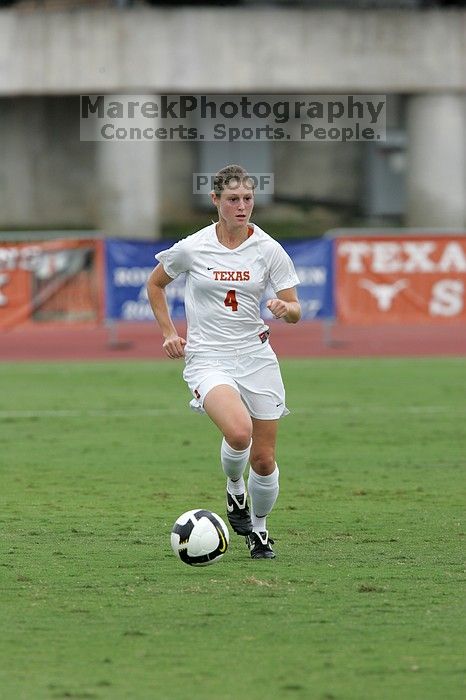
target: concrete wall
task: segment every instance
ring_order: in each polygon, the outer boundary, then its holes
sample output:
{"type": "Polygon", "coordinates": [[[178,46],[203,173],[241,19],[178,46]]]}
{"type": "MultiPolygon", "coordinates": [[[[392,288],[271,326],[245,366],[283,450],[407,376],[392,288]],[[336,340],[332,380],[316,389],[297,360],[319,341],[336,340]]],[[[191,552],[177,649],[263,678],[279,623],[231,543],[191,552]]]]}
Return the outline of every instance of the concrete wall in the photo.
{"type": "Polygon", "coordinates": [[[0,224],[1,228],[16,227],[67,227],[76,228],[93,226],[99,209],[99,203],[93,174],[96,168],[95,144],[79,141],[79,97],[47,98],[25,97],[12,100],[0,97],[0,224]]]}
{"type": "MultiPolygon", "coordinates": [[[[177,142],[153,143],[100,143],[79,141],[79,99],[75,97],[38,97],[0,98],[0,228],[101,228],[115,235],[153,236],[160,222],[185,222],[197,214],[202,218],[192,194],[192,173],[199,170],[199,144],[177,142]]],[[[362,143],[301,143],[291,142],[263,144],[271,149],[276,193],[279,197],[292,200],[309,198],[350,205],[357,204],[360,192],[362,143]]],[[[268,207],[268,216],[280,217],[284,206],[268,207]]]]}
{"type": "Polygon", "coordinates": [[[122,11],[108,10],[22,13],[18,8],[0,11],[0,94],[60,94],[86,92],[151,91],[158,93],[173,92],[239,92],[362,91],[395,93],[444,90],[466,90],[466,11],[426,11],[380,10],[376,11],[287,9],[283,8],[204,8],[169,9],[138,8],[122,11]]]}
{"type": "MultiPolygon", "coordinates": [[[[393,100],[395,117],[389,113],[388,123],[407,128],[410,141],[408,164],[408,224],[466,227],[466,11],[335,11],[251,7],[233,8],[94,10],[25,13],[15,8],[0,11],[0,227],[93,227],[124,235],[156,235],[162,221],[185,220],[195,213],[191,196],[191,172],[196,169],[196,144],[163,143],[152,149],[130,148],[130,144],[114,144],[112,153],[99,144],[79,141],[78,93],[283,93],[396,93],[406,95],[407,119],[402,124],[400,100],[393,100]],[[443,206],[432,205],[438,195],[443,206]]],[[[361,192],[364,144],[298,143],[272,143],[277,195],[358,204],[361,192]]]]}

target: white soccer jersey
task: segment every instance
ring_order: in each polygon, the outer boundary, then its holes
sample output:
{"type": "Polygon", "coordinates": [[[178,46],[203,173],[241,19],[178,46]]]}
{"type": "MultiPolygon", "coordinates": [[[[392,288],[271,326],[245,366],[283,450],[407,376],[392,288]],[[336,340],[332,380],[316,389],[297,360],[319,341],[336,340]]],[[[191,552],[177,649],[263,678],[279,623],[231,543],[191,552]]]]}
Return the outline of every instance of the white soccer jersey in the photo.
{"type": "Polygon", "coordinates": [[[170,248],[156,254],[156,259],[161,262],[168,276],[175,278],[182,273],[186,273],[185,305],[188,329],[186,352],[211,352],[228,353],[237,351],[248,352],[262,343],[261,336],[269,328],[260,317],[260,301],[269,282],[275,292],[296,286],[299,282],[293,263],[281,245],[256,225],[250,224],[251,235],[239,246],[231,251],[218,241],[215,224],[211,224],[175,244],[170,248]]]}

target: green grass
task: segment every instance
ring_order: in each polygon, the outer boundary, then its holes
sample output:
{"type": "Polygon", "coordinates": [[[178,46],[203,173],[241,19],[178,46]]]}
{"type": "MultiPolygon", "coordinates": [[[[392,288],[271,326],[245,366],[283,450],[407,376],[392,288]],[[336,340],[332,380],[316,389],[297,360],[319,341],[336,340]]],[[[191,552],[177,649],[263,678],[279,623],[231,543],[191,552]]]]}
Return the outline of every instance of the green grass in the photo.
{"type": "Polygon", "coordinates": [[[223,514],[224,480],[218,463],[219,435],[207,418],[190,413],[180,363],[0,364],[1,538],[0,569],[0,697],[4,700],[68,698],[191,700],[302,700],[446,700],[463,698],[465,677],[464,570],[464,494],[466,363],[460,359],[428,360],[282,361],[291,415],[281,423],[278,452],[282,492],[269,524],[278,555],[275,561],[251,561],[241,537],[233,536],[229,552],[218,565],[197,570],[177,562],[169,546],[170,525],[184,510],[203,506],[223,514]]]}

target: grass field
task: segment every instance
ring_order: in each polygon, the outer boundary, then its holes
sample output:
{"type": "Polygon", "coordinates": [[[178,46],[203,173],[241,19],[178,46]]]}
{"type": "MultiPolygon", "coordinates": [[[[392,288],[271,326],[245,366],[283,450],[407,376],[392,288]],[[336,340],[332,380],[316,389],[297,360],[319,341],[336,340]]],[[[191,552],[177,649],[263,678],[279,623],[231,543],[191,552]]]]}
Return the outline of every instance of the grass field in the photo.
{"type": "Polygon", "coordinates": [[[207,419],[191,413],[179,363],[0,364],[1,533],[0,580],[1,595],[0,696],[4,700],[68,698],[191,700],[301,700],[462,700],[466,680],[464,594],[464,505],[466,426],[466,367],[463,359],[434,360],[329,360],[281,362],[292,415],[281,423],[278,455],[282,493],[268,525],[276,542],[276,561],[251,561],[242,539],[232,535],[230,551],[218,565],[195,570],[176,561],[168,540],[173,521],[185,510],[202,506],[224,515],[224,480],[218,463],[219,435],[207,419]]]}

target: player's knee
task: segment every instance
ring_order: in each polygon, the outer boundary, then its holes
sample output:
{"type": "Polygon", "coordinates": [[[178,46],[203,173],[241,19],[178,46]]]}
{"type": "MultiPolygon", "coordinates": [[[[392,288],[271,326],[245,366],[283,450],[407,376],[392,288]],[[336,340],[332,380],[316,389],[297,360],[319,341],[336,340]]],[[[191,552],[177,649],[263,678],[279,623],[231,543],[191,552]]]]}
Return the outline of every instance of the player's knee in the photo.
{"type": "Polygon", "coordinates": [[[235,450],[244,450],[248,448],[251,442],[252,428],[245,423],[244,425],[237,425],[225,434],[225,439],[228,444],[235,450]]]}
{"type": "Polygon", "coordinates": [[[253,470],[258,474],[264,476],[270,474],[274,471],[276,465],[274,451],[265,449],[264,450],[254,451],[250,457],[250,463],[253,470]]]}

